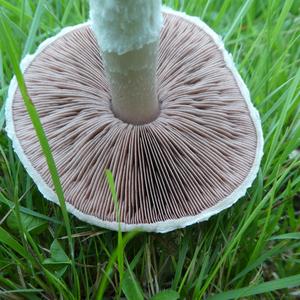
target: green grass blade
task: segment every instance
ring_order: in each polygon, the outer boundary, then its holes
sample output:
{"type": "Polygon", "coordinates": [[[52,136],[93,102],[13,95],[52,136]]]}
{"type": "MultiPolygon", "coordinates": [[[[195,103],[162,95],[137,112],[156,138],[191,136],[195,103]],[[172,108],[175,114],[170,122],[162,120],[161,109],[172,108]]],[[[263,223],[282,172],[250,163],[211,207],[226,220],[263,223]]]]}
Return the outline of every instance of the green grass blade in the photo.
{"type": "Polygon", "coordinates": [[[241,21],[249,9],[251,5],[253,2],[253,0],[246,0],[243,6],[238,13],[231,26],[227,32],[224,38],[224,42],[225,41],[229,40],[232,35],[236,29],[239,25],[241,21]]]}
{"type": "Polygon", "coordinates": [[[0,242],[8,246],[13,250],[19,254],[23,257],[28,260],[30,260],[28,253],[24,247],[9,234],[6,230],[1,227],[0,228],[0,242]]]}
{"type": "Polygon", "coordinates": [[[31,25],[28,35],[28,37],[25,44],[22,56],[23,57],[31,51],[35,40],[37,31],[39,27],[42,15],[44,11],[45,0],[39,0],[38,4],[36,8],[35,12],[31,25]]]}
{"type": "Polygon", "coordinates": [[[292,239],[296,239],[296,240],[300,239],[300,232],[291,232],[293,233],[289,233],[276,236],[271,237],[270,240],[279,240],[292,239]]]}
{"type": "MultiPolygon", "coordinates": [[[[106,268],[105,269],[102,279],[99,284],[98,287],[96,295],[96,300],[102,300],[108,283],[108,279],[109,279],[113,271],[113,266],[118,256],[118,247],[117,247],[110,256],[109,261],[106,268]]],[[[123,239],[123,247],[125,248],[128,242],[134,238],[139,232],[133,231],[126,234],[123,239]]]]}
{"type": "MultiPolygon", "coordinates": [[[[118,267],[119,274],[120,280],[120,286],[122,286],[122,284],[124,273],[124,256],[123,249],[124,251],[123,241],[123,237],[121,229],[120,220],[120,207],[117,194],[114,178],[112,173],[110,170],[106,170],[106,176],[112,196],[115,207],[116,213],[116,217],[118,224],[118,245],[117,249],[118,267]]],[[[121,287],[118,292],[121,293],[121,287]]]]}
{"type": "Polygon", "coordinates": [[[165,290],[163,291],[162,291],[153,296],[150,300],[177,300],[181,297],[180,296],[176,291],[172,290],[165,290]]]}
{"type": "MultiPolygon", "coordinates": [[[[4,232],[0,233],[0,290],[7,293],[0,298],[49,299],[108,299],[125,299],[124,290],[140,284],[144,299],[172,299],[172,293],[179,299],[205,299],[230,293],[236,299],[291,299],[297,297],[300,288],[274,290],[267,281],[299,274],[299,227],[300,154],[291,155],[300,145],[300,123],[299,119],[300,91],[299,87],[300,41],[299,1],[268,0],[264,1],[256,0],[233,1],[229,0],[163,0],[163,3],[191,15],[204,17],[209,26],[225,38],[227,50],[232,53],[239,70],[249,89],[253,103],[259,110],[264,132],[265,142],[263,162],[257,178],[245,196],[231,208],[205,222],[166,234],[151,234],[145,233],[126,244],[127,235],[97,228],[74,218],[70,219],[75,256],[71,266],[62,261],[60,267],[49,263],[46,259],[52,257],[51,246],[56,238],[67,256],[71,259],[69,243],[61,208],[44,201],[19,161],[7,136],[0,130],[0,219],[4,232]],[[37,234],[33,231],[29,215],[49,223],[45,230],[37,234]],[[15,226],[12,220],[15,215],[26,226],[15,226]],[[29,289],[40,291],[35,293],[18,292],[29,289]],[[134,275],[130,276],[127,264],[134,275]],[[176,291],[168,290],[176,285],[176,291]]],[[[88,1],[72,0],[0,0],[0,82],[0,129],[4,126],[4,105],[8,89],[8,84],[14,72],[11,62],[9,48],[2,23],[12,39],[17,63],[25,53],[32,52],[39,43],[65,26],[78,24],[88,19],[88,1]]],[[[107,178],[115,208],[116,220],[120,221],[118,205],[123,207],[111,173],[107,178]]],[[[200,44],[206,39],[199,39],[200,44]]]]}
{"type": "Polygon", "coordinates": [[[71,230],[69,218],[66,208],[63,191],[57,169],[55,165],[54,159],[45,133],[37,111],[28,94],[24,79],[18,63],[16,55],[14,50],[15,48],[10,34],[8,33],[6,25],[3,23],[3,19],[1,18],[0,26],[2,32],[3,44],[6,45],[6,52],[9,53],[10,58],[18,83],[25,105],[32,122],[44,154],[47,162],[56,193],[58,197],[66,227],[67,233],[69,237],[69,241],[72,254],[73,248],[71,236],[71,230]]]}
{"type": "MultiPolygon", "coordinates": [[[[39,218],[39,219],[44,220],[48,222],[60,225],[64,224],[63,223],[55,218],[49,217],[38,212],[32,210],[26,207],[24,207],[20,206],[20,212],[21,212],[28,215],[39,218]]],[[[0,194],[0,202],[4,204],[10,208],[11,209],[15,208],[14,207],[14,203],[6,198],[1,192],[0,194]]]]}
{"type": "Polygon", "coordinates": [[[279,37],[279,33],[290,10],[294,2],[294,0],[290,0],[288,1],[284,1],[284,5],[282,9],[281,8],[281,13],[279,17],[276,20],[276,24],[272,33],[271,46],[273,45],[278,38],[279,37]]]}
{"type": "Polygon", "coordinates": [[[269,250],[264,253],[239,273],[230,281],[230,285],[231,284],[235,281],[243,277],[247,274],[252,270],[258,267],[264,262],[269,259],[271,259],[273,255],[274,256],[282,253],[289,250],[289,249],[299,247],[300,243],[292,244],[294,245],[289,245],[285,242],[282,243],[277,245],[273,247],[269,250]]]}
{"type": "Polygon", "coordinates": [[[9,55],[10,60],[15,74],[24,103],[33,125],[44,155],[46,159],[49,170],[58,199],[60,204],[61,210],[66,228],[67,233],[70,252],[72,261],[72,265],[74,280],[74,284],[78,291],[80,290],[78,277],[75,266],[74,250],[73,239],[72,241],[70,221],[67,210],[62,187],[59,176],[51,150],[51,149],[37,111],[28,94],[24,79],[18,63],[17,56],[15,52],[15,46],[7,27],[2,18],[1,17],[0,26],[1,30],[3,34],[1,35],[3,43],[6,47],[6,51],[9,55]]]}
{"type": "Polygon", "coordinates": [[[292,276],[263,283],[260,284],[247,287],[229,291],[217,294],[208,298],[208,300],[220,300],[239,299],[245,297],[247,297],[261,294],[287,288],[291,288],[299,286],[300,282],[300,275],[296,275],[292,276]]]}
{"type": "Polygon", "coordinates": [[[143,300],[144,298],[142,291],[142,289],[136,277],[131,269],[130,265],[127,262],[127,270],[124,275],[124,277],[122,283],[122,289],[127,300],[143,300]]]}
{"type": "Polygon", "coordinates": [[[0,296],[3,295],[1,296],[12,294],[12,295],[15,294],[23,294],[21,295],[29,293],[31,294],[32,293],[38,293],[42,291],[41,289],[13,289],[15,290],[10,290],[0,291],[0,296]]]}
{"type": "Polygon", "coordinates": [[[180,249],[178,255],[178,262],[175,264],[177,265],[173,282],[172,283],[172,289],[175,290],[176,290],[180,281],[183,268],[184,262],[185,261],[188,249],[188,243],[187,239],[183,239],[183,241],[180,249]]]}

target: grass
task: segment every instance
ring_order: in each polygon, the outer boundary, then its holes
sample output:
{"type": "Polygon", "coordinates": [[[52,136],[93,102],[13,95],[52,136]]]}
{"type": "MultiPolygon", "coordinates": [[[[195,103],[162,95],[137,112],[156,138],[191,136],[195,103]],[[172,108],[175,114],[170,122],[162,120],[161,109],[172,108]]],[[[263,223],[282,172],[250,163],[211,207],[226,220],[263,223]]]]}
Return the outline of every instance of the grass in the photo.
{"type": "MultiPolygon", "coordinates": [[[[47,37],[55,34],[64,26],[80,23],[87,19],[88,7],[86,1],[0,0],[0,167],[0,299],[104,299],[177,299],[294,299],[300,295],[300,156],[290,157],[291,153],[300,146],[300,0],[233,1],[175,0],[164,1],[171,7],[200,17],[222,36],[251,92],[252,99],[261,114],[265,139],[265,153],[257,179],[245,197],[230,209],[206,222],[167,234],[130,233],[124,234],[104,230],[81,222],[65,212],[63,197],[51,154],[34,108],[26,94],[26,87],[22,88],[24,100],[27,104],[35,127],[39,133],[61,203],[61,208],[44,200],[18,160],[3,129],[5,123],[3,109],[10,80],[15,73],[22,87],[22,81],[17,64],[23,56],[32,51],[47,37]]],[[[113,179],[108,171],[108,182],[114,192],[113,179]]]]}

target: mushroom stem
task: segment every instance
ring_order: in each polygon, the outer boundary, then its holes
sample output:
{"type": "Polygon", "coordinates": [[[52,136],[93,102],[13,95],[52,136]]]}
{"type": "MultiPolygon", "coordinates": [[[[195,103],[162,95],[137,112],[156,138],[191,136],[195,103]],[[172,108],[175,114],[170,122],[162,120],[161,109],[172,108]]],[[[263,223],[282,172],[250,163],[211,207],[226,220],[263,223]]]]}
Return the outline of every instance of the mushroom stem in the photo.
{"type": "Polygon", "coordinates": [[[112,98],[112,109],[116,117],[128,123],[139,124],[149,123],[155,119],[159,114],[159,104],[156,91],[156,73],[158,49],[160,30],[162,25],[161,4],[161,0],[101,0],[90,0],[90,13],[92,24],[102,55],[105,71],[109,80],[112,98]]]}
{"type": "Polygon", "coordinates": [[[155,42],[144,46],[144,47],[140,49],[130,51],[120,55],[113,53],[103,52],[104,64],[106,73],[109,79],[112,97],[112,108],[115,115],[124,121],[130,123],[139,124],[148,123],[154,120],[159,115],[159,105],[156,92],[156,61],[157,43],[155,42]]]}

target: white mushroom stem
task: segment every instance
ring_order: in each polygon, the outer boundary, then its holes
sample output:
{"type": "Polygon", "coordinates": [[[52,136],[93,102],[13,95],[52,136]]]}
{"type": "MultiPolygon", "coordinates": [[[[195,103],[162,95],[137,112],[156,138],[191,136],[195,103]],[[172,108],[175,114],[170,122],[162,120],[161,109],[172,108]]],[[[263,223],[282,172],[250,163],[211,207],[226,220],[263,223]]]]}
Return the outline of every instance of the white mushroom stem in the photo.
{"type": "Polygon", "coordinates": [[[156,72],[157,58],[160,30],[162,25],[161,0],[90,0],[90,14],[93,31],[94,31],[101,50],[106,73],[109,79],[112,97],[112,108],[115,115],[119,118],[128,123],[139,124],[149,123],[157,117],[159,113],[159,104],[156,92],[156,72]]]}

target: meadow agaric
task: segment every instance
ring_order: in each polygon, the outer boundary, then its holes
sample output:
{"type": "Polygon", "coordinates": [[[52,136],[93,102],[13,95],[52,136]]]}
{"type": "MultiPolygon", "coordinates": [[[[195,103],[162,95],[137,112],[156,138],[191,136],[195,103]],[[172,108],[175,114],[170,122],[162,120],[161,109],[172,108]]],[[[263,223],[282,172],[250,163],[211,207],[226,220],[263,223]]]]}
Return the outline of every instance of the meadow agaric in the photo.
{"type": "MultiPolygon", "coordinates": [[[[38,111],[52,150],[61,179],[68,211],[82,220],[92,224],[116,230],[118,226],[115,207],[105,176],[105,170],[110,169],[114,175],[120,207],[120,226],[123,231],[138,229],[148,231],[165,232],[205,220],[236,202],[246,191],[256,176],[262,155],[263,140],[259,116],[251,102],[248,90],[217,34],[198,18],[163,7],[163,19],[160,10],[160,0],[145,1],[141,0],[112,0],[100,1],[92,0],[91,4],[91,22],[67,28],[54,37],[43,42],[34,55],[28,56],[23,60],[22,65],[29,94],[38,111]]],[[[25,107],[15,79],[11,83],[6,108],[7,132],[20,159],[44,196],[51,201],[58,203],[46,162],[25,107]]]]}

